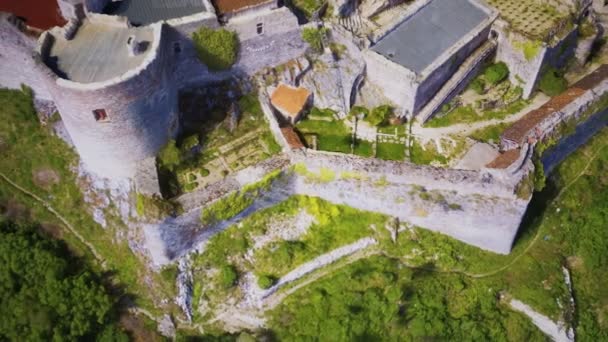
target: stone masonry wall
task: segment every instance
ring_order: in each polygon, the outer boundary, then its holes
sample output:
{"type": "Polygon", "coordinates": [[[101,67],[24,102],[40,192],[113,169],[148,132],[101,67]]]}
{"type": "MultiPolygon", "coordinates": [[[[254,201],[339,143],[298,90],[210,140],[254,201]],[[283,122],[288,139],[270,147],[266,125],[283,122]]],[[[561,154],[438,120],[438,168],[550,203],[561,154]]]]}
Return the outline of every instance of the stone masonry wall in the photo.
{"type": "Polygon", "coordinates": [[[486,21],[483,28],[473,36],[463,38],[464,43],[460,49],[453,52],[449,59],[435,69],[425,78],[417,89],[416,98],[412,111],[416,115],[435,95],[446,82],[456,71],[465,60],[480,46],[488,39],[491,21],[486,21]]]}
{"type": "Polygon", "coordinates": [[[178,129],[177,92],[173,82],[173,50],[162,31],[162,24],[154,24],[155,40],[152,44],[151,60],[145,61],[140,70],[133,70],[127,75],[99,84],[79,84],[56,77],[49,81],[47,85],[58,108],[67,129],[84,163],[103,178],[127,178],[135,175],[138,162],[155,155],[168,139],[176,134],[178,129]],[[107,122],[96,122],[93,113],[95,109],[104,109],[108,116],[107,122]]]}
{"type": "Polygon", "coordinates": [[[15,17],[11,15],[0,13],[0,87],[4,87],[12,89],[20,89],[22,84],[26,85],[32,88],[37,98],[45,100],[50,100],[52,99],[43,81],[43,77],[38,66],[34,62],[32,56],[36,48],[37,38],[26,34],[20,27],[19,23],[15,17]]]}
{"type": "Polygon", "coordinates": [[[237,32],[240,40],[244,41],[259,36],[256,28],[259,23],[263,24],[263,35],[270,36],[287,32],[292,30],[298,26],[297,17],[286,7],[274,9],[268,9],[263,11],[235,17],[228,22],[227,28],[237,32]]]}

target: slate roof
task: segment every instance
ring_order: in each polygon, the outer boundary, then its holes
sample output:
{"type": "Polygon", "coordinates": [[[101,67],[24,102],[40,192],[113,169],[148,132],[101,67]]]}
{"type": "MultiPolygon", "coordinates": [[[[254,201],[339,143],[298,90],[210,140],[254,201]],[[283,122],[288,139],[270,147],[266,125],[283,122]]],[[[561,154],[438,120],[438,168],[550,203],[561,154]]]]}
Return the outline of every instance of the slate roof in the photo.
{"type": "Polygon", "coordinates": [[[133,25],[146,25],[160,21],[183,17],[199,13],[208,11],[204,4],[203,0],[121,0],[123,1],[110,2],[103,12],[114,15],[126,16],[133,25]]]}
{"type": "Polygon", "coordinates": [[[437,59],[447,50],[458,42],[467,34],[489,17],[490,15],[468,0],[432,0],[432,1],[399,25],[373,46],[372,50],[409,69],[416,73],[420,73],[437,59]]]}

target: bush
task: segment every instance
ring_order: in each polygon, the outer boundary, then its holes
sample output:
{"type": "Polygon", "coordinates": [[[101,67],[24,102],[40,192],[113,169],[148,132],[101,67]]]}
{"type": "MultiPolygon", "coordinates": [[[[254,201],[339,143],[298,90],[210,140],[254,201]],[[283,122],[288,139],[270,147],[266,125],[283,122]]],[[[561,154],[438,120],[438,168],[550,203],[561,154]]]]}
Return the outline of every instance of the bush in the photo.
{"type": "Polygon", "coordinates": [[[220,284],[223,288],[227,289],[234,286],[237,282],[238,278],[238,273],[236,269],[233,265],[225,265],[220,268],[219,280],[220,284]]]}
{"type": "Polygon", "coordinates": [[[368,116],[370,112],[369,109],[366,108],[361,106],[353,106],[350,111],[349,114],[349,116],[353,116],[357,117],[361,116],[364,118],[368,116]]]}
{"type": "Polygon", "coordinates": [[[379,126],[385,123],[388,118],[389,115],[392,114],[393,108],[387,105],[383,105],[375,108],[371,111],[370,115],[368,115],[365,119],[367,122],[374,126],[379,126]]]}
{"type": "Polygon", "coordinates": [[[509,74],[509,70],[507,66],[504,62],[499,62],[488,67],[484,72],[485,80],[492,85],[495,85],[503,81],[507,78],[509,74]]]}
{"type": "Polygon", "coordinates": [[[308,43],[315,52],[319,53],[323,53],[323,46],[324,42],[327,38],[329,30],[326,28],[314,28],[308,27],[303,29],[302,34],[302,39],[308,43]]]}
{"type": "Polygon", "coordinates": [[[198,135],[194,134],[189,136],[185,138],[184,139],[181,144],[181,149],[182,153],[187,153],[191,151],[195,147],[199,145],[199,139],[198,135]]]}
{"type": "Polygon", "coordinates": [[[227,70],[236,62],[239,46],[238,38],[235,32],[229,31],[225,29],[218,29],[216,30],[205,27],[203,27],[193,34],[193,40],[199,59],[212,70],[227,70]]]}
{"type": "Polygon", "coordinates": [[[277,281],[275,277],[271,276],[264,275],[260,275],[258,278],[258,285],[263,289],[267,289],[273,286],[276,282],[277,281]]]}
{"type": "Polygon", "coordinates": [[[568,85],[567,81],[564,78],[555,68],[549,68],[543,75],[540,80],[539,87],[542,92],[549,96],[556,96],[560,94],[566,90],[568,85]]]}
{"type": "Polygon", "coordinates": [[[473,80],[470,85],[470,88],[478,94],[481,95],[485,92],[485,83],[482,79],[478,78],[477,78],[473,80]]]}
{"type": "Polygon", "coordinates": [[[180,152],[176,145],[176,140],[170,140],[160,151],[157,158],[157,161],[160,167],[170,171],[173,171],[180,163],[180,152]]]}

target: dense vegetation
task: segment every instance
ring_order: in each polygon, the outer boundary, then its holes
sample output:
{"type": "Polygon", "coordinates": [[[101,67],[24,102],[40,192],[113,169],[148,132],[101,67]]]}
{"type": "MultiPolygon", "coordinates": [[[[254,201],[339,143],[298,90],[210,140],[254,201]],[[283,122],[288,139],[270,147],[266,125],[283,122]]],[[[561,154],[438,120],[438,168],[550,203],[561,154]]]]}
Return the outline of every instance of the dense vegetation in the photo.
{"type": "Polygon", "coordinates": [[[543,74],[539,82],[539,89],[544,93],[549,96],[556,96],[560,94],[566,90],[568,85],[567,81],[559,71],[553,68],[548,68],[543,74]]]}
{"type": "Polygon", "coordinates": [[[608,130],[604,129],[597,137],[566,160],[555,172],[542,192],[536,194],[513,252],[507,256],[492,254],[458,242],[441,234],[415,229],[400,234],[396,243],[381,239],[383,255],[360,261],[304,288],[288,298],[271,313],[271,326],[279,339],[288,340],[296,338],[334,340],[423,340],[427,339],[476,340],[544,341],[545,337],[523,316],[512,311],[501,297],[503,293],[523,301],[554,320],[564,319],[575,327],[578,341],[599,341],[608,339],[608,292],[604,285],[608,276],[608,213],[606,205],[608,199],[608,130]],[[573,316],[564,304],[570,299],[561,271],[564,265],[570,269],[573,279],[576,312],[573,316]]]}
{"type": "MultiPolygon", "coordinates": [[[[45,201],[74,226],[80,236],[92,244],[101,258],[106,262],[112,275],[112,282],[121,285],[116,289],[118,296],[133,293],[139,294],[132,298],[135,304],[151,311],[158,310],[152,303],[152,298],[165,298],[173,295],[173,279],[169,284],[155,273],[148,270],[129,248],[127,239],[116,236],[124,236],[127,228],[111,208],[106,209],[98,208],[104,213],[107,225],[104,229],[91,217],[91,204],[86,201],[81,191],[79,180],[72,170],[76,168],[77,156],[74,150],[52,132],[51,124],[41,125],[33,107],[31,94],[29,90],[20,91],[0,89],[0,138],[0,172],[12,181],[45,201]]],[[[6,216],[13,220],[27,220],[27,222],[40,222],[43,227],[52,227],[53,236],[60,238],[69,245],[70,251],[82,258],[96,270],[100,270],[98,260],[85,245],[39,202],[19,191],[0,178],[0,211],[6,211],[6,216]]]]}
{"type": "Polygon", "coordinates": [[[120,341],[128,340],[127,336],[118,330],[112,322],[114,301],[96,276],[85,269],[82,261],[70,255],[65,245],[40,234],[37,227],[22,226],[3,220],[0,224],[0,318],[0,339],[17,340],[74,340],[82,338],[89,340],[120,341]]]}
{"type": "Polygon", "coordinates": [[[214,29],[202,27],[193,34],[193,40],[199,59],[212,70],[220,71],[229,69],[236,61],[239,48],[239,42],[236,33],[225,29],[214,29]]]}

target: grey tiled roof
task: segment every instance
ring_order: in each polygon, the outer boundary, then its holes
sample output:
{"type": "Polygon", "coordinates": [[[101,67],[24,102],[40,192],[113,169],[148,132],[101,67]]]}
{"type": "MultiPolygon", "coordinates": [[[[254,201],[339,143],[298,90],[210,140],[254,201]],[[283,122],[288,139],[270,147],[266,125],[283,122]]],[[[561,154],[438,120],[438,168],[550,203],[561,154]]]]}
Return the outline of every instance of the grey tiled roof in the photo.
{"type": "Polygon", "coordinates": [[[433,0],[411,17],[402,23],[380,40],[372,49],[395,62],[417,73],[421,72],[447,50],[490,16],[480,8],[473,4],[468,0],[433,0]]]}
{"type": "Polygon", "coordinates": [[[124,0],[113,3],[111,1],[105,11],[108,14],[126,16],[133,25],[145,25],[160,21],[183,17],[209,10],[205,6],[202,0],[124,0]]]}

